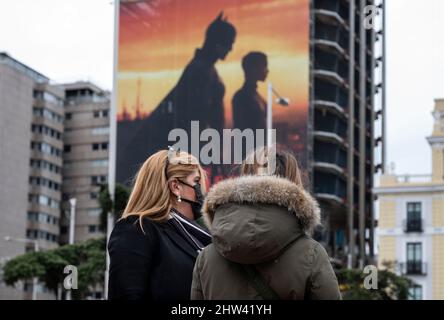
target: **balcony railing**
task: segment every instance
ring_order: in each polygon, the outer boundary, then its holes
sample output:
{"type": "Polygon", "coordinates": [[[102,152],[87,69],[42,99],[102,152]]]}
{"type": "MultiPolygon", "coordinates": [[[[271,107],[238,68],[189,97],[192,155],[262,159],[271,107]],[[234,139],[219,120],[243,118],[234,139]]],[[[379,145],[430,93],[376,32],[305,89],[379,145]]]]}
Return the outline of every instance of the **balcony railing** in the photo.
{"type": "Polygon", "coordinates": [[[426,275],[427,273],[427,263],[420,261],[406,261],[408,262],[400,263],[399,265],[401,273],[401,274],[406,275],[426,275]]]}
{"type": "Polygon", "coordinates": [[[404,220],[403,221],[403,230],[406,232],[423,232],[424,223],[423,219],[406,219],[404,220]]]}

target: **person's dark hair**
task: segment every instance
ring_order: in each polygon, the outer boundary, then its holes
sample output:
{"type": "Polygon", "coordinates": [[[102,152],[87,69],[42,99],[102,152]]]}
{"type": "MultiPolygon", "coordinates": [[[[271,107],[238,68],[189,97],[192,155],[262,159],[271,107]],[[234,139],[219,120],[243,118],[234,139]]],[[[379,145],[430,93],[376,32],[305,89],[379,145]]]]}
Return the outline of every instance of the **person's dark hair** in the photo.
{"type": "Polygon", "coordinates": [[[208,27],[206,31],[205,38],[205,45],[214,45],[219,44],[225,46],[231,45],[234,41],[236,34],[236,30],[234,26],[229,22],[227,17],[223,17],[223,11],[218,16],[208,27]]]}
{"type": "Polygon", "coordinates": [[[242,67],[245,73],[248,73],[257,68],[258,66],[263,65],[267,63],[267,56],[263,52],[253,51],[244,56],[242,60],[242,67]]]}

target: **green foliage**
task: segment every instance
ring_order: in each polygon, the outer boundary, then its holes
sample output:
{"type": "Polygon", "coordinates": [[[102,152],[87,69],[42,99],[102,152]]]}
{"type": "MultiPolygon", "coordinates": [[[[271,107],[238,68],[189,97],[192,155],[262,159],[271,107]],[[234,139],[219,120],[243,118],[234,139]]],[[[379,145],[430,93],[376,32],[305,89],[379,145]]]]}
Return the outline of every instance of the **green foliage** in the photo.
{"type": "Polygon", "coordinates": [[[64,268],[68,265],[76,266],[78,271],[78,289],[73,291],[73,297],[79,299],[84,298],[89,292],[91,288],[97,285],[103,285],[104,275],[106,264],[106,242],[105,238],[99,238],[72,245],[65,245],[55,249],[44,251],[26,253],[8,261],[4,267],[4,273],[3,277],[6,284],[12,286],[17,282],[21,280],[30,280],[36,276],[45,286],[56,294],[59,287],[66,276],[63,272],[64,268]]]}
{"type": "Polygon", "coordinates": [[[109,193],[108,186],[105,184],[101,186],[99,198],[99,203],[102,210],[100,218],[100,224],[99,228],[103,233],[106,229],[107,223],[107,218],[108,212],[112,212],[114,216],[114,220],[117,221],[121,216],[126,206],[130,194],[130,190],[125,186],[120,184],[116,184],[115,189],[115,198],[114,205],[109,193]]]}
{"type": "Polygon", "coordinates": [[[408,299],[408,294],[409,288],[413,285],[413,281],[403,276],[399,276],[392,271],[393,264],[389,263],[383,264],[385,268],[378,270],[377,280],[377,289],[366,289],[364,286],[365,277],[369,275],[364,273],[360,270],[354,269],[343,269],[336,272],[341,292],[344,300],[404,300],[408,299]]]}

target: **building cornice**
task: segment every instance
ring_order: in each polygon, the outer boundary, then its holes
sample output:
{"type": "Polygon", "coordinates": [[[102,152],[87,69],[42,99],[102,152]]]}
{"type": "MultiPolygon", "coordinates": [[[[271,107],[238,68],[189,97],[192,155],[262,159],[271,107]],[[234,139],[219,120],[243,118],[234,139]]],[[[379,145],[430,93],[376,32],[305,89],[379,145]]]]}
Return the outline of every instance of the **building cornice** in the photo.
{"type": "Polygon", "coordinates": [[[405,185],[401,186],[396,186],[378,187],[373,189],[374,193],[379,195],[386,194],[394,194],[417,193],[425,193],[444,192],[444,184],[438,184],[434,185],[427,185],[421,186],[415,185],[409,186],[405,185]]]}

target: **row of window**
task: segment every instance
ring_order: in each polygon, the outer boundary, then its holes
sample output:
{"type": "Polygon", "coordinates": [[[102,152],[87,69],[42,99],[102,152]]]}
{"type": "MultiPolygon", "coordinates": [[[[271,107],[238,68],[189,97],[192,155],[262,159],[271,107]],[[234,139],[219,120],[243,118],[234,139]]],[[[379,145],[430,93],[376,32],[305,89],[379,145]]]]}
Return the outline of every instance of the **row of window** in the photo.
{"type": "Polygon", "coordinates": [[[92,185],[96,185],[106,183],[107,181],[107,176],[103,175],[99,175],[101,176],[93,176],[91,177],[91,181],[92,185]]]}
{"type": "MultiPolygon", "coordinates": [[[[88,232],[91,233],[96,233],[101,232],[99,228],[99,225],[88,225],[88,232]]],[[[66,226],[62,226],[60,230],[61,234],[67,234],[68,232],[68,227],[66,226]]]]}
{"type": "Polygon", "coordinates": [[[50,197],[43,195],[29,194],[28,199],[29,202],[31,203],[43,205],[56,209],[60,209],[60,202],[57,200],[53,199],[50,197]]]}
{"type": "MultiPolygon", "coordinates": [[[[108,110],[100,110],[98,111],[93,111],[93,117],[96,118],[107,118],[109,114],[108,110]]],[[[71,120],[72,118],[72,113],[66,113],[65,116],[67,120],[71,120]]]]}
{"type": "Polygon", "coordinates": [[[93,128],[91,132],[94,135],[102,135],[109,134],[109,127],[95,127],[97,128],[93,128]]]}
{"type": "MultiPolygon", "coordinates": [[[[96,135],[102,135],[109,134],[109,127],[96,127],[91,129],[91,134],[96,135]]],[[[84,130],[88,128],[65,128],[65,132],[71,132],[77,130],[84,130]]]]}
{"type": "Polygon", "coordinates": [[[52,94],[51,93],[42,91],[34,90],[33,95],[35,99],[45,100],[43,101],[48,102],[49,102],[57,106],[63,107],[63,99],[52,94]]]}
{"type": "Polygon", "coordinates": [[[50,120],[52,120],[56,122],[63,123],[63,116],[60,115],[52,111],[45,108],[33,107],[33,115],[37,117],[41,117],[46,118],[50,120]]]}
{"type": "Polygon", "coordinates": [[[38,169],[42,169],[47,170],[54,173],[59,174],[61,173],[61,167],[45,160],[38,160],[32,159],[31,158],[30,163],[31,168],[38,169]]]}
{"type": "Polygon", "coordinates": [[[58,242],[58,235],[42,230],[28,229],[26,231],[26,235],[28,239],[39,239],[48,241],[53,242],[58,242]]]}
{"type": "Polygon", "coordinates": [[[44,153],[58,157],[61,157],[62,155],[62,150],[59,149],[51,145],[44,142],[31,142],[31,148],[32,150],[36,150],[44,153]]]}
{"type": "Polygon", "coordinates": [[[46,178],[42,177],[32,177],[32,175],[29,179],[29,183],[32,185],[37,186],[43,186],[53,190],[57,191],[61,190],[61,185],[58,183],[46,178]]]}
{"type": "MultiPolygon", "coordinates": [[[[93,143],[91,146],[93,151],[106,150],[108,150],[108,143],[106,142],[102,143],[93,143]]],[[[64,152],[66,153],[71,152],[71,145],[65,145],[64,148],[64,152]]]]}
{"type": "Polygon", "coordinates": [[[96,159],[94,160],[82,161],[68,162],[64,164],[64,168],[66,169],[79,168],[85,168],[82,166],[101,167],[107,167],[108,165],[108,159],[96,159]]]}
{"type": "Polygon", "coordinates": [[[106,142],[104,143],[96,143],[92,144],[92,150],[96,151],[101,150],[108,150],[108,143],[106,142]]]}
{"type": "Polygon", "coordinates": [[[92,208],[87,210],[88,215],[94,217],[100,216],[101,212],[102,214],[102,209],[98,208],[92,208]]]}
{"type": "Polygon", "coordinates": [[[59,218],[49,214],[40,212],[28,212],[27,215],[27,219],[30,221],[44,223],[55,225],[58,225],[59,223],[59,218]]]}
{"type": "Polygon", "coordinates": [[[41,125],[33,124],[31,126],[31,131],[34,133],[38,133],[43,134],[49,136],[58,140],[61,140],[62,136],[62,133],[45,125],[41,125]]]}
{"type": "Polygon", "coordinates": [[[96,233],[100,232],[99,227],[98,225],[89,225],[88,228],[89,233],[96,233]]]}
{"type": "Polygon", "coordinates": [[[101,110],[99,111],[94,111],[93,114],[94,118],[104,118],[108,117],[108,110],[101,110]]]}

